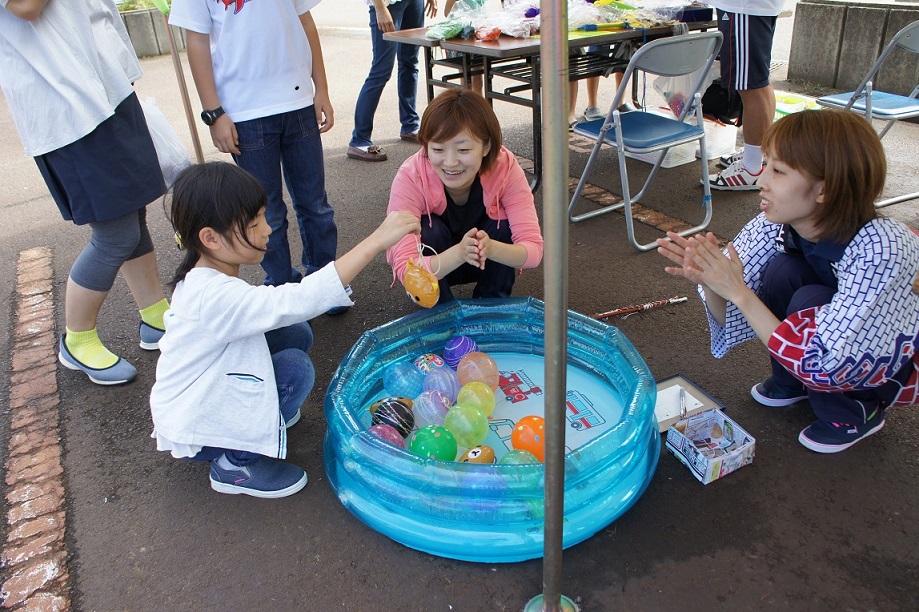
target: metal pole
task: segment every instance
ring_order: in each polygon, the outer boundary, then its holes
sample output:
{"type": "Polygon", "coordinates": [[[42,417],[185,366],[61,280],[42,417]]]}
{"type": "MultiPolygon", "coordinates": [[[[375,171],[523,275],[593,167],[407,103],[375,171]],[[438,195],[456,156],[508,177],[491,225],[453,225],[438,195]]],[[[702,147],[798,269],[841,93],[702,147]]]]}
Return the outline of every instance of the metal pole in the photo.
{"type": "Polygon", "coordinates": [[[568,127],[568,81],[567,0],[541,0],[541,43],[540,60],[542,91],[533,94],[542,98],[543,160],[543,205],[545,244],[544,256],[545,314],[545,415],[546,425],[543,593],[529,602],[527,610],[541,609],[552,612],[578,608],[561,594],[564,485],[564,452],[567,346],[567,268],[568,234],[567,206],[569,199],[568,127]]]}
{"type": "Polygon", "coordinates": [[[191,106],[183,69],[177,46],[172,29],[168,22],[168,17],[166,13],[161,13],[163,18],[170,47],[170,51],[188,124],[197,161],[199,164],[204,162],[204,158],[197,130],[197,126],[191,106]]]}

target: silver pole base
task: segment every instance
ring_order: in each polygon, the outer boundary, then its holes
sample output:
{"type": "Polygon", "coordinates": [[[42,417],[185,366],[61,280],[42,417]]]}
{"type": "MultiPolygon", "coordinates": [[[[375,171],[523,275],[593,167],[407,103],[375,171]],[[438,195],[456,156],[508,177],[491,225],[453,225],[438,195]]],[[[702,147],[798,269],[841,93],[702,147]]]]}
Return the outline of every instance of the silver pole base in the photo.
{"type": "MultiPolygon", "coordinates": [[[[546,609],[544,603],[544,595],[540,594],[531,599],[524,608],[523,612],[542,612],[546,609]]],[[[579,612],[579,607],[570,599],[563,595],[560,595],[560,605],[558,609],[561,612],[579,612]]]]}

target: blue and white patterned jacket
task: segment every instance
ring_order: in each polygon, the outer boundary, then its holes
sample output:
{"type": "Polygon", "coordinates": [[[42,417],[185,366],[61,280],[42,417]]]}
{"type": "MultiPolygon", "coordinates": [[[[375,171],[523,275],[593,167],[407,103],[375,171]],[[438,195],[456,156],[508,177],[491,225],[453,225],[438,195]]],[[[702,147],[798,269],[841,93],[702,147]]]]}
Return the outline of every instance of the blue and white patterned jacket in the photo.
{"type": "MultiPolygon", "coordinates": [[[[908,381],[897,393],[891,405],[910,405],[919,402],[919,297],[912,290],[912,282],[919,268],[919,237],[906,225],[888,218],[878,218],[862,227],[832,266],[839,287],[830,304],[794,313],[781,322],[767,344],[770,353],[809,388],[826,391],[849,391],[875,388],[885,383],[902,367],[912,361],[914,366],[908,381]]],[[[746,225],[734,240],[734,246],[744,264],[744,282],[756,293],[760,289],[762,272],[771,258],[785,250],[784,226],[771,223],[761,213],[746,225]]],[[[737,307],[728,302],[724,328],[708,312],[713,356],[720,358],[735,346],[757,336],[737,307]]]]}

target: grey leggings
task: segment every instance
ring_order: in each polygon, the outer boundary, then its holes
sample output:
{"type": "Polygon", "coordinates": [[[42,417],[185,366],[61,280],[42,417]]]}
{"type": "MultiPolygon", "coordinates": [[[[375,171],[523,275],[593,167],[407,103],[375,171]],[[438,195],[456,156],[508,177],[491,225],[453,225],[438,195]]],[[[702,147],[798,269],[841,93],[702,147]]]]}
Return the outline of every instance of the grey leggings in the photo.
{"type": "Polygon", "coordinates": [[[70,277],[78,286],[95,291],[106,292],[111,289],[119,270],[124,263],[152,252],[154,248],[146,222],[146,209],[142,209],[108,221],[88,223],[92,230],[92,235],[89,243],[77,258],[70,271],[70,277]]]}

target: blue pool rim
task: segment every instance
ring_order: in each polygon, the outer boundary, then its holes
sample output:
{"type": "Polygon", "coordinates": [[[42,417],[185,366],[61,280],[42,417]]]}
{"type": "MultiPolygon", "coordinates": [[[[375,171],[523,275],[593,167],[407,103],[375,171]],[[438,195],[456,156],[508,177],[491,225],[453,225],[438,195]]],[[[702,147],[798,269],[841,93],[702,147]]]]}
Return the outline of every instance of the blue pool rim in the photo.
{"type": "MultiPolygon", "coordinates": [[[[431,352],[440,353],[447,340],[456,335],[470,336],[483,352],[511,352],[543,356],[544,304],[535,298],[457,300],[433,309],[416,312],[364,333],[347,354],[333,376],[324,404],[328,426],[324,442],[324,463],[330,483],[343,505],[369,527],[408,547],[438,556],[474,562],[517,562],[543,556],[543,465],[481,465],[425,459],[385,442],[366,431],[366,406],[382,391],[381,372],[388,364],[431,352]]],[[[565,456],[565,509],[563,525],[563,548],[567,548],[587,539],[617,519],[641,496],[654,474],[660,452],[660,436],[654,412],[656,384],[648,368],[632,344],[618,329],[580,314],[568,312],[568,364],[602,380],[618,396],[623,407],[622,419],[615,426],[565,456]]]]}

